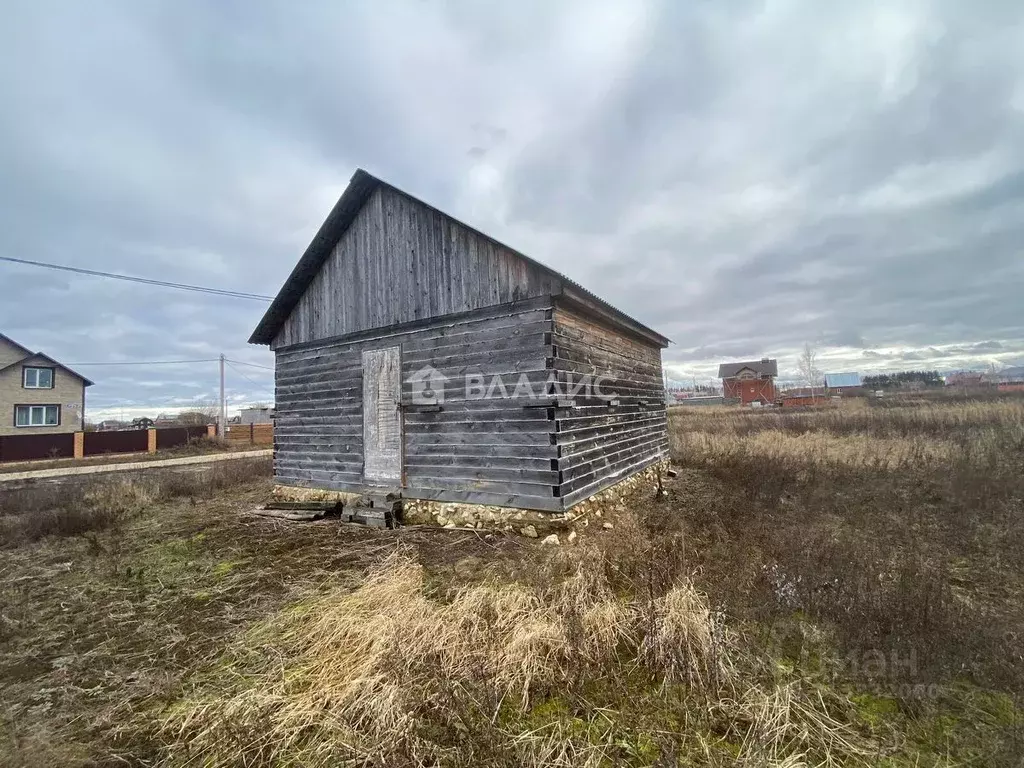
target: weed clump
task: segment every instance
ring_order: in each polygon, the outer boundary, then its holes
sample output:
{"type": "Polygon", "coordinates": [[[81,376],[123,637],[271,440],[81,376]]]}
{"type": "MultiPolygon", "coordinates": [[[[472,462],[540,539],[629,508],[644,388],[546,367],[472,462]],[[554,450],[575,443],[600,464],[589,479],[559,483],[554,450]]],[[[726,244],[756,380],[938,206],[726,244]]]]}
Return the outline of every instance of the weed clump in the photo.
{"type": "Polygon", "coordinates": [[[216,766],[290,764],[325,766],[348,762],[367,765],[557,765],[648,764],[662,755],[691,749],[731,760],[735,755],[710,735],[714,719],[744,760],[817,753],[825,760],[859,760],[871,750],[853,728],[828,714],[820,698],[791,685],[741,683],[736,667],[755,671],[704,596],[685,578],[656,599],[616,594],[598,559],[561,554],[546,575],[568,571],[568,578],[466,586],[440,599],[427,596],[422,568],[402,551],[382,559],[356,591],[331,590],[306,600],[250,632],[206,679],[198,680],[193,693],[163,714],[159,732],[167,744],[166,763],[216,766]],[[691,743],[653,730],[643,717],[624,722],[607,714],[619,707],[639,705],[661,719],[693,717],[703,739],[691,743]]]}
{"type": "Polygon", "coordinates": [[[117,527],[137,514],[154,500],[152,489],[131,481],[119,480],[114,482],[92,484],[70,498],[63,498],[52,506],[27,511],[14,515],[0,515],[0,544],[8,547],[36,541],[46,536],[72,536],[117,527]]]}

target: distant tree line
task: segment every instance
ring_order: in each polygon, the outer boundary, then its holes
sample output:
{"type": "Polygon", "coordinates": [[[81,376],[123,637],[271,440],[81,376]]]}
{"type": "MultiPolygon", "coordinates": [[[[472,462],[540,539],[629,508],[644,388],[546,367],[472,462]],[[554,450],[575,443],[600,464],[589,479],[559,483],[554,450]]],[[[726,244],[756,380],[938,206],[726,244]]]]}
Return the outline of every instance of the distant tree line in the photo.
{"type": "Polygon", "coordinates": [[[886,373],[867,376],[862,377],[863,386],[869,389],[891,389],[921,386],[928,387],[943,387],[943,381],[938,371],[903,371],[896,373],[886,373]]]}

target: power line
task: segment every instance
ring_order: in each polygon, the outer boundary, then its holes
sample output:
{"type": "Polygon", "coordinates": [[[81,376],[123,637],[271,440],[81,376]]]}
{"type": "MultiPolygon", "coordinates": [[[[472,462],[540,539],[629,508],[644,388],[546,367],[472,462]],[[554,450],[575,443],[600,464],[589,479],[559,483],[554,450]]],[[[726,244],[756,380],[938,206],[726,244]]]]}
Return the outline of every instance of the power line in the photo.
{"type": "MultiPolygon", "coordinates": [[[[107,361],[83,362],[70,362],[65,365],[72,366],[116,366],[139,365],[168,365],[202,363],[218,362],[219,358],[207,358],[203,359],[173,360],[147,360],[107,361]]],[[[265,366],[226,358],[226,361],[238,365],[243,365],[268,371],[275,371],[273,367],[265,366]]]]}
{"type": "Polygon", "coordinates": [[[273,297],[243,292],[199,286],[131,276],[35,261],[5,256],[0,256],[0,260],[15,263],[93,276],[116,279],[149,285],[153,285],[233,298],[267,301],[272,301],[273,297]]]}
{"type": "Polygon", "coordinates": [[[100,362],[68,362],[67,366],[77,366],[80,368],[83,366],[180,366],[194,362],[216,362],[218,357],[209,357],[205,358],[192,360],[115,360],[100,362]]]}
{"type": "Polygon", "coordinates": [[[229,367],[244,379],[254,386],[260,388],[265,387],[265,384],[259,384],[254,381],[247,376],[241,371],[234,366],[231,361],[225,358],[225,362],[227,363],[229,367]]]}
{"type": "Polygon", "coordinates": [[[274,367],[265,366],[246,362],[235,360],[228,360],[228,362],[239,364],[270,371],[275,371],[274,367]]]}
{"type": "Polygon", "coordinates": [[[194,403],[174,403],[162,402],[158,403],[126,402],[100,403],[89,401],[88,406],[88,410],[92,411],[97,410],[104,410],[118,408],[141,408],[154,410],[163,409],[190,409],[213,408],[217,406],[211,401],[201,401],[194,403]]]}

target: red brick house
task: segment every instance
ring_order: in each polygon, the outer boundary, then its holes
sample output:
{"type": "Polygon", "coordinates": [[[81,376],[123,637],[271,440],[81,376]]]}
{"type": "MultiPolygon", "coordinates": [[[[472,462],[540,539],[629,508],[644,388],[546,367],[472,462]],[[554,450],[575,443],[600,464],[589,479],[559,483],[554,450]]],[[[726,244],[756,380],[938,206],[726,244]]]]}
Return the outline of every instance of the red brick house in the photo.
{"type": "Polygon", "coordinates": [[[765,404],[772,403],[777,399],[774,381],[777,376],[777,363],[775,359],[763,358],[759,361],[720,364],[719,376],[722,380],[724,396],[728,398],[737,398],[744,404],[759,402],[765,404]]]}

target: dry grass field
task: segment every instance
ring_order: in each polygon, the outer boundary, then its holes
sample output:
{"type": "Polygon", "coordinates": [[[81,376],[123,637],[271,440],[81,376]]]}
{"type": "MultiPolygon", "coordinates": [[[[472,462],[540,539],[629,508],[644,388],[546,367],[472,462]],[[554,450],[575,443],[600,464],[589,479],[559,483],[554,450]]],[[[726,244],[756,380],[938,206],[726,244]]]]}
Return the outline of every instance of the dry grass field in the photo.
{"type": "Polygon", "coordinates": [[[1024,626],[1024,399],[983,401],[892,401],[805,412],[675,409],[670,414],[673,459],[679,472],[661,497],[639,500],[583,530],[574,545],[557,548],[482,531],[366,530],[333,522],[283,523],[245,514],[269,491],[268,463],[231,462],[208,473],[30,488],[0,498],[0,765],[325,766],[683,766],[1015,766],[1024,750],[1022,630],[1024,626]]]}

